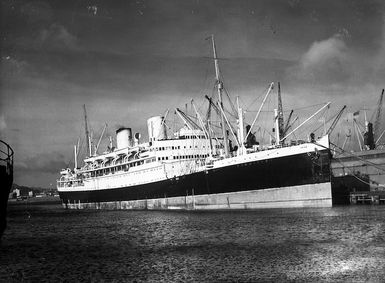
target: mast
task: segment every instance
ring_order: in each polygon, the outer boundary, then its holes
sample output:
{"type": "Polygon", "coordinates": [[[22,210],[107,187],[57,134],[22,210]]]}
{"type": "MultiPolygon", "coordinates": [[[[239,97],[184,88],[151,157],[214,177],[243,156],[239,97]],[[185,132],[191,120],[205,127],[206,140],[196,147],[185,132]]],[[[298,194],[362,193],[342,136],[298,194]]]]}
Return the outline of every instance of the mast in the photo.
{"type": "MultiPolygon", "coordinates": [[[[283,136],[284,126],[283,108],[282,103],[281,93],[280,82],[278,82],[278,113],[277,117],[278,121],[278,132],[277,137],[279,134],[279,137],[283,136]]],[[[277,139],[277,144],[281,143],[280,142],[280,139],[277,139]]]]}
{"type": "Polygon", "coordinates": [[[275,126],[276,142],[274,143],[278,146],[281,143],[280,138],[280,126],[279,115],[279,111],[278,109],[274,109],[275,126]]]}
{"type": "Polygon", "coordinates": [[[90,140],[87,121],[87,116],[86,107],[84,103],[83,105],[84,113],[85,125],[85,129],[86,139],[87,149],[89,152],[89,156],[93,155],[92,154],[90,144],[90,140]]]}
{"type": "Polygon", "coordinates": [[[74,169],[76,170],[78,165],[77,164],[77,147],[78,146],[74,145],[74,169]]]}
{"type": "Polygon", "coordinates": [[[240,106],[239,101],[239,96],[237,96],[237,100],[238,118],[238,136],[239,142],[238,155],[243,155],[245,151],[244,140],[244,123],[243,110],[240,106]]]}
{"type": "MultiPolygon", "coordinates": [[[[217,54],[216,49],[214,37],[214,35],[211,35],[212,44],[213,50],[214,60],[216,79],[216,85],[218,93],[219,106],[223,109],[222,93],[223,87],[223,82],[220,80],[219,69],[217,54]]],[[[222,130],[223,138],[225,153],[225,157],[228,157],[229,153],[229,149],[227,133],[226,131],[224,114],[222,112],[220,113],[221,117],[221,126],[222,130]]]]}

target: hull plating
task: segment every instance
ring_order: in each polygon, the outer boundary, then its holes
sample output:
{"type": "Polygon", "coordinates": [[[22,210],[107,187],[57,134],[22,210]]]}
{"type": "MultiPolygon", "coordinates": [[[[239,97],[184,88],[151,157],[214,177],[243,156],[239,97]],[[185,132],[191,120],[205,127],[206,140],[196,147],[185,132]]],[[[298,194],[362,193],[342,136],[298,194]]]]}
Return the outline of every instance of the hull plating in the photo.
{"type": "Polygon", "coordinates": [[[275,208],[302,207],[332,207],[331,183],[321,183],[315,184],[260,190],[245,191],[233,193],[227,193],[204,195],[189,195],[177,197],[168,197],[155,199],[122,201],[98,202],[76,202],[62,204],[65,208],[78,209],[117,209],[142,210],[146,209],[151,210],[209,210],[250,209],[275,208]]]}

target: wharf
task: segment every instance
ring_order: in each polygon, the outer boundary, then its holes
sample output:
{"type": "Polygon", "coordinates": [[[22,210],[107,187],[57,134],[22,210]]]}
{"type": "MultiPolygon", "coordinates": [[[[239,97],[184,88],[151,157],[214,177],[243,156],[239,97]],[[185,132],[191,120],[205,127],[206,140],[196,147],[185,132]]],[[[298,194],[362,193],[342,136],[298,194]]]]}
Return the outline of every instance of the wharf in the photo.
{"type": "Polygon", "coordinates": [[[351,192],[350,195],[350,203],[353,204],[373,204],[377,205],[381,204],[385,204],[385,191],[359,191],[355,192],[351,192]]]}

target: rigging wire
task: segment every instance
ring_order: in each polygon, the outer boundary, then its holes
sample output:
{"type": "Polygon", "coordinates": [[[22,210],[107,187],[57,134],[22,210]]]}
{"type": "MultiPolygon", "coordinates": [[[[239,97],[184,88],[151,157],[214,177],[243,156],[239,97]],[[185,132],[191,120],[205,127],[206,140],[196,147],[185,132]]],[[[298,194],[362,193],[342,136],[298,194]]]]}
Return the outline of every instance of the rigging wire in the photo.
{"type": "MultiPolygon", "coordinates": [[[[384,172],[385,172],[385,168],[377,164],[360,157],[350,152],[346,151],[340,147],[335,144],[331,142],[330,142],[334,147],[340,150],[340,154],[344,153],[356,158],[364,163],[369,164],[369,165],[374,167],[384,172]]],[[[335,157],[335,159],[340,159],[339,157],[335,157]]]]}

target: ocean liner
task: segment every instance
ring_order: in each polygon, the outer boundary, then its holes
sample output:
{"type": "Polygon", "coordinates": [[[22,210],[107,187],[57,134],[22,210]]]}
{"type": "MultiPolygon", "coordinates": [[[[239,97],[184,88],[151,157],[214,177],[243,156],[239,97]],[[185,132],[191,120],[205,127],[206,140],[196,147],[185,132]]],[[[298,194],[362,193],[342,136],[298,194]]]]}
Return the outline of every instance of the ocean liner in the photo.
{"type": "MultiPolygon", "coordinates": [[[[249,209],[283,207],[328,207],[332,205],[329,139],[327,135],[316,139],[313,133],[308,140],[286,142],[291,134],[283,131],[282,108],[274,109],[274,139],[268,146],[260,145],[252,132],[262,108],[263,101],[251,125],[246,125],[242,108],[238,106],[236,110],[237,124],[233,126],[226,115],[222,98],[224,89],[219,70],[214,38],[211,36],[215,66],[217,103],[207,97],[210,103],[216,110],[220,118],[220,134],[215,134],[209,121],[204,121],[197,111],[195,121],[179,109],[175,110],[184,124],[171,138],[168,134],[164,116],[157,116],[147,119],[148,141],[141,142],[139,134],[132,135],[131,128],[123,127],[116,130],[116,147],[110,146],[110,150],[102,154],[92,153],[91,144],[83,166],[78,168],[76,160],[74,169],[63,169],[56,185],[65,208],[80,209],[84,208],[103,209],[176,209],[195,210],[226,209],[249,209]]],[[[269,87],[264,102],[274,86],[272,82],[269,87]]],[[[330,104],[327,104],[304,122],[313,117],[330,104]]],[[[75,161],[77,150],[75,145],[75,161]]]]}

